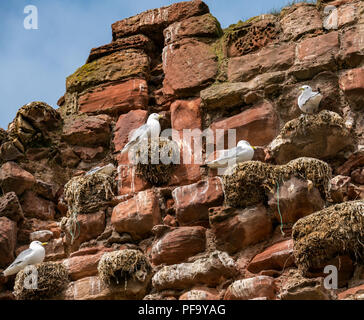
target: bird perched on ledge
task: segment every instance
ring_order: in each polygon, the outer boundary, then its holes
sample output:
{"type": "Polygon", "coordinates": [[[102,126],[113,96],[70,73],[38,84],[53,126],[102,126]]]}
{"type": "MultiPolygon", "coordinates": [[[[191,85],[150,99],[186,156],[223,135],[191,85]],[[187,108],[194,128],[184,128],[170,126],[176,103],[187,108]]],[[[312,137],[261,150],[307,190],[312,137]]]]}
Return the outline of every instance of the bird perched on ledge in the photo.
{"type": "Polygon", "coordinates": [[[27,266],[30,265],[34,265],[40,263],[42,263],[45,257],[45,250],[43,246],[48,243],[42,243],[39,241],[34,241],[30,244],[29,249],[24,250],[20,253],[12,264],[3,272],[3,276],[7,277],[16,274],[27,266]]]}
{"type": "Polygon", "coordinates": [[[298,98],[298,105],[301,111],[304,113],[310,114],[317,113],[319,108],[320,103],[323,97],[322,96],[319,89],[318,92],[313,92],[311,87],[307,85],[305,85],[299,88],[302,92],[298,98]]]}
{"type": "Polygon", "coordinates": [[[123,154],[129,151],[131,148],[144,139],[150,138],[153,137],[159,137],[161,131],[161,127],[159,121],[163,116],[156,113],[152,113],[148,118],[147,122],[143,125],[134,131],[129,141],[124,147],[121,151],[115,152],[114,154],[118,153],[123,154]]]}
{"type": "Polygon", "coordinates": [[[238,163],[253,160],[255,147],[251,146],[250,143],[244,140],[238,142],[237,146],[231,149],[225,150],[220,151],[220,154],[217,159],[212,161],[207,162],[201,167],[218,168],[222,168],[226,167],[231,163],[238,163]]]}

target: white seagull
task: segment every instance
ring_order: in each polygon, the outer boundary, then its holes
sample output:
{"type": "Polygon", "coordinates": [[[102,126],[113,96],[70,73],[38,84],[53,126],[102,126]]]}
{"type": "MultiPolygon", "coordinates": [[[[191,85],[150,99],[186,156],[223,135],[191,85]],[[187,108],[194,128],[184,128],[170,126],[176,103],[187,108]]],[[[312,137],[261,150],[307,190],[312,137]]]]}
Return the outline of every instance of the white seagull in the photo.
{"type": "Polygon", "coordinates": [[[217,159],[209,162],[205,162],[205,166],[212,168],[222,168],[227,166],[231,163],[238,163],[253,160],[255,147],[251,146],[250,143],[244,140],[238,142],[237,146],[231,149],[225,150],[221,150],[219,155],[217,159]]]}
{"type": "Polygon", "coordinates": [[[99,167],[99,166],[92,169],[85,174],[85,176],[89,176],[94,174],[97,173],[105,174],[106,175],[111,176],[112,174],[116,169],[114,165],[112,164],[108,164],[108,165],[101,167],[99,167]]]}
{"type": "Polygon", "coordinates": [[[319,90],[318,92],[313,92],[311,87],[307,85],[305,85],[299,88],[302,92],[298,98],[298,105],[301,111],[304,113],[312,114],[318,112],[318,108],[321,101],[323,97],[322,96],[319,90]]]}
{"type": "Polygon", "coordinates": [[[34,265],[40,263],[42,263],[45,257],[45,250],[43,246],[48,243],[42,243],[39,241],[34,241],[30,244],[29,248],[23,251],[19,254],[15,260],[3,273],[5,277],[13,275],[24,269],[27,265],[34,265]]]}
{"type": "Polygon", "coordinates": [[[134,131],[130,138],[128,143],[125,145],[123,149],[120,153],[123,154],[129,151],[131,147],[135,146],[136,144],[145,139],[152,137],[159,137],[161,131],[161,127],[159,121],[163,116],[160,115],[156,113],[152,113],[148,118],[147,122],[143,125],[134,131]]]}

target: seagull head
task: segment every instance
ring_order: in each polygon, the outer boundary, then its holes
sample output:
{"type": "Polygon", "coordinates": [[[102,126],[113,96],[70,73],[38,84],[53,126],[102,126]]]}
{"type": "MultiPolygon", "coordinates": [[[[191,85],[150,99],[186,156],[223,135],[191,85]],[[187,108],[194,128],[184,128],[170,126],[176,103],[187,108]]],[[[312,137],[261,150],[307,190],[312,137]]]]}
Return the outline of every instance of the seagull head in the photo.
{"type": "Polygon", "coordinates": [[[256,147],[252,146],[251,145],[248,141],[244,140],[242,140],[238,142],[237,146],[240,147],[250,147],[254,149],[255,151],[256,147]]]}
{"type": "Polygon", "coordinates": [[[311,87],[307,85],[304,85],[300,87],[299,90],[304,92],[307,91],[312,91],[312,88],[311,87]]]}
{"type": "Polygon", "coordinates": [[[155,120],[159,121],[162,117],[163,119],[163,116],[157,113],[152,113],[148,118],[148,120],[155,120]]]}
{"type": "Polygon", "coordinates": [[[46,245],[47,243],[48,242],[43,242],[43,243],[39,241],[34,241],[30,244],[29,248],[33,249],[36,248],[40,246],[42,247],[46,245]]]}

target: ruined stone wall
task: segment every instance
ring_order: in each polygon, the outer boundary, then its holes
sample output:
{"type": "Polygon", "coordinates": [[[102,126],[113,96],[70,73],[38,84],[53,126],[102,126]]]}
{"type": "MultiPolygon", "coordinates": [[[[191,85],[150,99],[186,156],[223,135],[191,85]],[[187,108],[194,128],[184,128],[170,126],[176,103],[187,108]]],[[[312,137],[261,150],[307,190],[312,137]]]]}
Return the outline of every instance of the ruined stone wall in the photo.
{"type": "MultiPolygon", "coordinates": [[[[33,240],[48,241],[46,260],[65,264],[70,276],[70,283],[59,299],[243,299],[342,299],[354,296],[364,282],[363,261],[349,250],[337,249],[323,257],[322,267],[303,273],[295,252],[294,224],[329,206],[348,201],[364,199],[364,117],[364,2],[357,0],[319,1],[317,5],[302,3],[285,8],[277,15],[268,14],[242,21],[224,30],[203,1],[187,1],[148,11],[112,24],[112,43],[92,49],[86,63],[66,79],[66,94],[58,102],[60,108],[56,111],[44,103],[34,102],[21,108],[8,130],[0,132],[1,193],[0,204],[0,272],[33,240]],[[139,175],[126,156],[117,154],[127,143],[130,131],[142,125],[153,111],[162,114],[162,129],[171,128],[181,133],[184,129],[235,129],[237,141],[243,139],[258,147],[254,159],[274,165],[286,165],[289,161],[303,157],[317,158],[328,163],[332,172],[330,195],[326,198],[308,177],[286,177],[277,193],[275,186],[264,194],[257,205],[234,208],[226,205],[223,181],[213,172],[194,164],[181,163],[175,167],[167,183],[157,186],[139,175]],[[81,177],[90,169],[112,163],[118,168],[112,175],[115,182],[112,200],[98,203],[94,190],[83,189],[81,196],[93,203],[77,215],[75,240],[61,222],[72,214],[63,188],[72,177],[81,177]],[[152,267],[144,283],[130,282],[126,291],[110,287],[101,281],[97,267],[104,253],[125,249],[141,250],[152,267]],[[303,123],[297,103],[300,86],[305,84],[322,93],[321,112],[303,123]],[[328,264],[339,266],[339,290],[329,291],[323,287],[323,267],[328,264]]],[[[14,277],[0,278],[0,299],[13,299],[14,277]]]]}

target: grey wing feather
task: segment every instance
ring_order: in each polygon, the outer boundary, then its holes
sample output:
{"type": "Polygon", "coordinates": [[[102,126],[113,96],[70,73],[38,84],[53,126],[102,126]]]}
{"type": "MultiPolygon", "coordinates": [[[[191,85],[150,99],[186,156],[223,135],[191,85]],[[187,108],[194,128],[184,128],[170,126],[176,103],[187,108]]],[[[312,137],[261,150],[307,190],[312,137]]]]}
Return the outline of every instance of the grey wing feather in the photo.
{"type": "Polygon", "coordinates": [[[314,92],[316,93],[309,96],[305,97],[304,101],[303,99],[302,102],[303,107],[308,101],[309,100],[320,94],[319,92],[314,92]]]}
{"type": "Polygon", "coordinates": [[[30,249],[27,249],[23,251],[19,254],[15,260],[9,267],[9,268],[15,266],[15,265],[20,263],[24,261],[25,257],[26,257],[32,253],[33,251],[33,250],[29,248],[30,249]]]}
{"type": "Polygon", "coordinates": [[[148,131],[149,127],[147,124],[145,124],[143,125],[134,131],[131,137],[130,142],[138,140],[144,133],[148,131]]]}
{"type": "Polygon", "coordinates": [[[223,150],[222,155],[218,158],[217,159],[210,162],[209,163],[219,162],[230,158],[235,156],[236,155],[237,147],[227,150],[223,150]]]}
{"type": "Polygon", "coordinates": [[[238,152],[240,149],[239,147],[235,147],[229,150],[228,151],[227,157],[232,157],[236,156],[238,152]]]}

